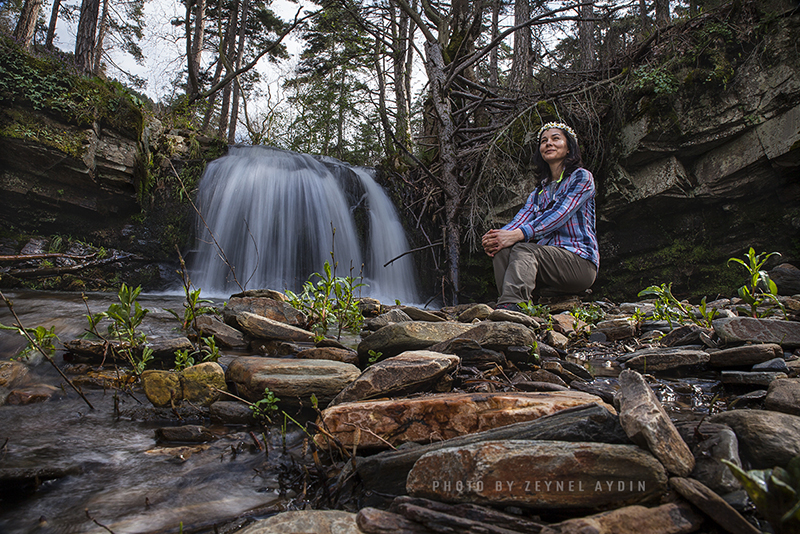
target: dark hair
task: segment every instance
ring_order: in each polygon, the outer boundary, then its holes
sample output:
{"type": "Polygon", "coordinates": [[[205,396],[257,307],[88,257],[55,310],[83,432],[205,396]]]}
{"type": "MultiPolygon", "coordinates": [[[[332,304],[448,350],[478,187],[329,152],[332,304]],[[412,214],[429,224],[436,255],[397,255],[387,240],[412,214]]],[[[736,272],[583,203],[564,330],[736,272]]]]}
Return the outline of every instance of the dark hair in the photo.
{"type": "MultiPolygon", "coordinates": [[[[568,153],[564,161],[564,173],[567,177],[578,168],[582,167],[583,165],[580,149],[576,141],[569,133],[562,129],[558,128],[566,138],[568,153]]],[[[533,162],[536,169],[536,174],[539,178],[541,183],[546,183],[550,178],[550,169],[549,164],[545,162],[540,153],[541,138],[536,140],[537,146],[533,158],[533,162]]]]}

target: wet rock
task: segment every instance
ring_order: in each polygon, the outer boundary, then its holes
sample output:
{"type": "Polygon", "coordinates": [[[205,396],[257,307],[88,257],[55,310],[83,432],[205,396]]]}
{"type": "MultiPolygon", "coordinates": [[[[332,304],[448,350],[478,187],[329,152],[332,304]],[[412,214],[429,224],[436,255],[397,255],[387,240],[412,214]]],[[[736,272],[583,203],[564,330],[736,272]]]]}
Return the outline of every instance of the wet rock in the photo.
{"type": "Polygon", "coordinates": [[[292,403],[300,401],[309,407],[311,394],[316,396],[321,406],[326,406],[346,386],[360,375],[360,370],[354,365],[334,361],[267,358],[243,356],[235,359],[229,365],[226,375],[227,380],[236,384],[239,395],[250,401],[260,400],[264,395],[264,389],[268,388],[283,402],[292,403]]]}
{"type": "Polygon", "coordinates": [[[738,534],[761,534],[761,531],[753,526],[717,494],[697,480],[688,478],[672,477],[669,482],[671,487],[675,489],[678,493],[710,517],[727,532],[738,534]]]}
{"type": "Polygon", "coordinates": [[[485,304],[476,304],[458,315],[458,322],[471,323],[474,319],[485,320],[490,317],[490,316],[494,310],[489,306],[485,304]]]}
{"type": "Polygon", "coordinates": [[[434,313],[423,310],[419,308],[409,306],[405,306],[400,309],[405,313],[414,321],[437,322],[444,322],[446,319],[443,317],[434,313]]]}
{"type": "Polygon", "coordinates": [[[722,383],[731,385],[754,386],[768,386],[775,380],[788,377],[787,373],[771,372],[750,372],[726,370],[727,371],[721,371],[720,376],[722,383]]]}
{"type": "Polygon", "coordinates": [[[365,320],[365,328],[370,331],[376,331],[385,326],[396,323],[406,322],[410,322],[412,321],[411,317],[400,309],[393,309],[376,317],[365,320]]]}
{"type": "Polygon", "coordinates": [[[570,389],[581,391],[595,395],[601,398],[605,402],[611,405],[614,405],[614,398],[619,388],[617,381],[614,379],[596,379],[590,382],[578,381],[574,381],[569,384],[570,389]]]}
{"type": "Polygon", "coordinates": [[[617,318],[598,322],[591,330],[593,334],[601,334],[608,341],[616,341],[633,337],[636,331],[636,326],[629,318],[617,318]]]}
{"type": "Polygon", "coordinates": [[[183,393],[179,375],[173,372],[157,370],[147,370],[142,373],[141,379],[144,391],[147,398],[154,406],[159,407],[169,406],[173,403],[179,402],[182,398],[183,393]]]}
{"type": "Polygon", "coordinates": [[[488,320],[496,322],[507,322],[516,323],[530,328],[537,329],[539,328],[540,324],[535,318],[518,311],[501,309],[497,309],[492,311],[488,317],[488,320]]]}
{"type": "Polygon", "coordinates": [[[336,361],[354,365],[358,365],[359,361],[357,352],[351,349],[332,347],[316,347],[314,348],[302,350],[295,355],[300,359],[314,359],[336,361]]]}
{"type": "Polygon", "coordinates": [[[780,345],[772,343],[744,345],[716,351],[709,353],[709,366],[719,368],[725,368],[750,366],[770,360],[774,358],[783,356],[783,352],[780,345]]]}
{"type": "Polygon", "coordinates": [[[800,269],[793,265],[788,263],[783,263],[770,270],[768,274],[770,278],[777,286],[779,295],[790,296],[800,294],[800,269]]]}
{"type": "Polygon", "coordinates": [[[153,352],[153,356],[157,359],[165,359],[169,361],[172,361],[176,352],[186,350],[193,351],[194,347],[189,339],[185,337],[175,337],[177,338],[161,339],[146,344],[153,352]]]}
{"type": "Polygon", "coordinates": [[[306,330],[281,322],[248,312],[244,311],[236,314],[236,319],[241,329],[246,333],[255,338],[269,340],[274,339],[304,342],[313,342],[313,334],[306,330]]]}
{"type": "Polygon", "coordinates": [[[682,437],[690,448],[696,460],[696,464],[691,476],[719,494],[726,494],[741,488],[740,484],[727,466],[720,461],[725,460],[741,467],[739,456],[738,440],[732,429],[726,425],[704,422],[687,422],[676,425],[682,437]]]}
{"type": "Polygon", "coordinates": [[[560,385],[550,382],[529,381],[521,380],[513,383],[516,390],[525,392],[548,391],[568,391],[569,387],[560,385]]]}
{"type": "Polygon", "coordinates": [[[566,350],[569,343],[569,339],[565,335],[560,333],[553,330],[551,330],[546,333],[545,340],[547,344],[557,349],[566,350]]]}
{"type": "Polygon", "coordinates": [[[38,384],[11,390],[5,400],[5,404],[10,405],[26,405],[45,402],[51,399],[60,389],[54,386],[43,384],[38,384]]]}
{"type": "Polygon", "coordinates": [[[358,527],[363,534],[435,534],[435,531],[429,529],[423,525],[415,521],[411,520],[400,514],[395,513],[370,507],[366,507],[359,510],[357,514],[356,521],[358,527]]]}
{"type": "Polygon", "coordinates": [[[536,369],[536,370],[529,372],[524,375],[532,381],[537,382],[543,382],[548,383],[562,387],[567,387],[568,385],[559,375],[544,369],[536,369]]]}
{"type": "Polygon", "coordinates": [[[731,427],[736,434],[739,443],[740,457],[745,467],[756,469],[770,469],[776,466],[786,467],[791,459],[800,454],[800,416],[765,410],[744,409],[729,411],[717,414],[709,418],[709,422],[725,424],[731,427]]]}
{"type": "MultiPolygon", "coordinates": [[[[413,398],[367,401],[339,404],[322,411],[322,423],[344,446],[351,447],[356,443],[362,448],[387,448],[389,443],[395,446],[408,442],[427,443],[499,427],[523,421],[529,421],[568,408],[597,402],[604,405],[609,411],[614,412],[613,408],[605,404],[597,397],[581,392],[495,393],[487,394],[451,393],[413,398]]],[[[318,435],[319,445],[328,446],[327,439],[318,435]]]]}
{"type": "Polygon", "coordinates": [[[246,298],[266,298],[281,302],[286,302],[286,296],[281,292],[270,289],[255,289],[251,290],[246,290],[242,292],[231,295],[231,300],[239,298],[239,299],[246,298]]]}
{"type": "Polygon", "coordinates": [[[381,302],[376,299],[367,297],[363,297],[357,301],[357,305],[363,316],[368,319],[376,317],[381,314],[382,307],[381,302]]]}
{"type": "Polygon", "coordinates": [[[240,313],[244,312],[251,313],[264,318],[294,326],[301,327],[305,325],[307,321],[306,315],[297,310],[284,301],[278,299],[261,296],[245,296],[243,297],[232,297],[222,311],[224,321],[228,324],[235,326],[239,322],[235,319],[240,313]]]}
{"type": "Polygon", "coordinates": [[[591,509],[652,501],[657,499],[667,488],[667,477],[664,468],[654,457],[634,445],[616,445],[584,442],[580,443],[545,441],[506,440],[485,442],[459,447],[450,447],[427,453],[418,459],[407,478],[407,490],[410,495],[449,502],[466,502],[494,505],[514,505],[538,509],[591,509]]]}
{"type": "Polygon", "coordinates": [[[570,384],[575,381],[591,380],[593,378],[587,370],[576,364],[572,364],[571,362],[552,360],[542,361],[542,369],[548,371],[557,375],[567,383],[570,384]]]}
{"type": "Polygon", "coordinates": [[[27,382],[28,378],[28,367],[23,363],[16,361],[0,361],[0,405],[4,404],[9,392],[13,389],[27,382]]]}
{"type": "Polygon", "coordinates": [[[235,531],[235,534],[362,534],[356,523],[356,514],[337,510],[304,510],[283,512],[266,519],[261,520],[240,530],[235,531]]]}
{"type": "Polygon", "coordinates": [[[447,348],[456,340],[472,340],[478,343],[481,347],[497,351],[503,351],[510,346],[523,346],[530,347],[535,344],[535,337],[530,328],[511,322],[485,321],[476,325],[471,325],[468,330],[455,336],[447,342],[431,346],[430,350],[441,352],[450,352],[447,348]]]}
{"type": "MultiPolygon", "coordinates": [[[[119,355],[120,351],[124,350],[130,345],[116,341],[107,342],[102,340],[75,339],[64,342],[64,347],[68,352],[102,361],[109,359],[128,362],[123,356],[119,355]]],[[[194,347],[188,338],[184,337],[168,338],[145,344],[153,351],[153,356],[158,359],[172,360],[176,351],[186,350],[193,351],[194,347]]]]}
{"type": "Polygon", "coordinates": [[[557,524],[549,525],[548,529],[543,530],[541,534],[643,534],[678,534],[695,532],[703,524],[703,517],[692,509],[688,504],[667,503],[657,507],[650,508],[636,505],[577,519],[570,519],[557,524]]]}
{"type": "Polygon", "coordinates": [[[747,317],[737,317],[718,319],[713,321],[714,330],[723,342],[730,344],[737,344],[750,342],[757,343],[773,343],[785,348],[795,348],[800,347],[800,322],[771,319],[759,319],[747,317]]]}
{"type": "Polygon", "coordinates": [[[380,397],[394,397],[431,389],[442,376],[455,370],[460,361],[458,356],[442,354],[429,351],[408,351],[370,366],[356,379],[348,385],[331,401],[330,406],[352,401],[372,399],[380,397]]]}
{"type": "Polygon", "coordinates": [[[255,419],[249,405],[243,403],[239,401],[224,401],[220,400],[212,404],[209,408],[209,416],[212,422],[222,424],[234,424],[249,425],[255,423],[255,419]]]}
{"type": "Polygon", "coordinates": [[[203,443],[215,439],[213,433],[206,428],[198,425],[183,425],[185,426],[167,427],[159,428],[155,430],[155,436],[158,441],[175,442],[180,442],[203,443]]]}
{"type": "Polygon", "coordinates": [[[179,373],[182,390],[183,399],[196,405],[203,406],[208,406],[215,402],[221,395],[220,391],[227,391],[225,377],[225,372],[219,364],[215,362],[205,362],[200,364],[189,367],[183,370],[179,373]]]}
{"type": "Polygon", "coordinates": [[[624,370],[619,377],[620,389],[619,393],[620,405],[620,423],[632,441],[649,450],[664,464],[668,471],[679,476],[688,476],[695,467],[695,461],[691,452],[653,392],[640,374],[630,370],[624,370]]]}
{"type": "Polygon", "coordinates": [[[381,352],[384,358],[394,356],[406,351],[429,349],[438,352],[445,352],[431,347],[443,341],[453,338],[474,328],[471,324],[448,322],[435,323],[416,321],[408,322],[391,324],[362,339],[358,346],[358,352],[361,363],[365,365],[369,358],[369,351],[381,352]]]}
{"type": "Polygon", "coordinates": [[[9,499],[18,499],[23,495],[32,494],[37,491],[43,482],[59,479],[71,475],[77,475],[83,472],[82,465],[57,466],[39,465],[32,467],[0,467],[0,498],[9,499]]]}
{"type": "MultiPolygon", "coordinates": [[[[448,353],[454,353],[460,358],[462,367],[474,367],[480,370],[496,369],[496,367],[505,368],[507,365],[507,356],[501,352],[483,348],[476,342],[472,340],[467,340],[455,339],[447,347],[448,353]]],[[[530,350],[527,351],[528,358],[530,358],[530,350]]],[[[509,359],[513,358],[509,353],[509,359]]]]}
{"type": "Polygon", "coordinates": [[[208,315],[203,315],[196,318],[196,324],[200,331],[200,336],[212,336],[220,347],[236,349],[243,349],[249,345],[244,339],[243,334],[238,330],[229,326],[218,319],[208,315]]]}
{"type": "Polygon", "coordinates": [[[765,401],[765,407],[769,410],[800,416],[800,378],[787,378],[772,381],[769,386],[765,401]]]}
{"type": "Polygon", "coordinates": [[[662,348],[657,347],[653,348],[642,349],[629,354],[619,360],[624,361],[625,367],[639,371],[650,373],[697,365],[701,365],[709,361],[710,355],[706,352],[701,350],[681,348],[662,348]]]}
{"type": "Polygon", "coordinates": [[[438,441],[414,447],[387,451],[359,459],[357,470],[367,489],[373,491],[373,495],[384,494],[405,494],[407,475],[415,463],[423,454],[444,448],[459,447],[480,442],[510,439],[521,440],[546,440],[626,444],[630,443],[619,423],[617,416],[598,404],[589,404],[564,410],[530,421],[526,421],[471,434],[461,435],[445,441],[438,441]]]}
{"type": "Polygon", "coordinates": [[[568,313],[560,313],[560,314],[551,315],[553,328],[560,333],[567,336],[574,335],[576,332],[581,331],[587,327],[586,323],[579,319],[568,313]]]}

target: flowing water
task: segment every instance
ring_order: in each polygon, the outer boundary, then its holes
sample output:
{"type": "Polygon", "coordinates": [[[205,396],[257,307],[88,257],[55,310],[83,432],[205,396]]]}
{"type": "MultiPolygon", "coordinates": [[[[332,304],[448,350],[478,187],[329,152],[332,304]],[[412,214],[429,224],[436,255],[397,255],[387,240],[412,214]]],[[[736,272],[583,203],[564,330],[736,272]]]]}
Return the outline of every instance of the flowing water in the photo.
{"type": "Polygon", "coordinates": [[[233,146],[228,155],[210,163],[199,185],[197,202],[203,218],[198,222],[197,246],[189,261],[193,283],[208,293],[224,295],[239,291],[239,286],[254,289],[264,288],[297,291],[313,273],[320,272],[333,251],[337,265],[336,276],[362,277],[365,284],[361,294],[385,301],[418,302],[413,262],[409,255],[385,265],[408,250],[408,244],[396,210],[385,192],[377,185],[368,169],[351,167],[331,158],[318,159],[311,156],[265,147],[233,146]]]}
{"type": "MultiPolygon", "coordinates": [[[[267,436],[269,453],[257,450],[253,438],[242,429],[214,426],[195,413],[181,421],[168,410],[154,410],[140,390],[133,395],[83,388],[93,410],[66,384],[46,402],[22,406],[0,405],[0,533],[63,533],[108,532],[104,526],[117,534],[150,532],[213,531],[212,527],[257,509],[285,504],[290,496],[278,494],[280,467],[300,448],[301,432],[289,429],[285,455],[280,431],[267,436]],[[155,438],[156,427],[205,423],[218,438],[205,444],[161,444],[155,438]],[[41,483],[35,491],[34,475],[41,483]]],[[[72,339],[84,330],[86,308],[79,294],[63,293],[7,292],[23,325],[53,327],[62,340],[72,339]]],[[[174,336],[177,322],[165,309],[181,310],[182,298],[168,295],[142,295],[138,301],[149,311],[142,328],[151,339],[174,336]]],[[[63,381],[46,361],[30,367],[31,383],[60,385],[63,381]]],[[[18,352],[25,344],[19,334],[0,330],[0,348],[4,361],[18,352]]],[[[117,295],[96,293],[87,296],[92,313],[107,309],[117,295]]],[[[0,309],[0,324],[9,325],[15,321],[5,306],[0,309]]],[[[66,368],[61,351],[55,355],[60,367],[66,368]]]]}

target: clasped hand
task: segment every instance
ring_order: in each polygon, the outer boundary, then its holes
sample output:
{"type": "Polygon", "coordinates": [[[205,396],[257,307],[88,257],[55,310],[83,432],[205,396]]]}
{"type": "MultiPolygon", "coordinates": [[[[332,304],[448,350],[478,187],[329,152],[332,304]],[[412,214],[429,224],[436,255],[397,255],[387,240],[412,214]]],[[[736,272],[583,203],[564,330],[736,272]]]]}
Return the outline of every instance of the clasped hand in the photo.
{"type": "Polygon", "coordinates": [[[492,229],[482,236],[482,245],[486,254],[492,257],[503,248],[509,247],[516,243],[524,239],[524,235],[520,229],[510,230],[492,229]]]}

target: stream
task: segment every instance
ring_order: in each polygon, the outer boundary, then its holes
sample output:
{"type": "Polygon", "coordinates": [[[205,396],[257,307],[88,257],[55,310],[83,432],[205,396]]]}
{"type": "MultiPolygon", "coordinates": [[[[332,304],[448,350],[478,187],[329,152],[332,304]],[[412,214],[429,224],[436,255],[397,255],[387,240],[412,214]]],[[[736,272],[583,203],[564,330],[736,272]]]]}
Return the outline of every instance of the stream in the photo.
{"type": "MultiPolygon", "coordinates": [[[[6,404],[0,408],[0,533],[66,533],[101,532],[128,533],[213,531],[214,526],[247,514],[274,514],[293,497],[291,492],[281,495],[279,479],[284,464],[300,451],[304,434],[298,429],[290,429],[282,436],[279,429],[258,437],[268,442],[267,452],[259,450],[248,430],[211,425],[194,414],[181,421],[171,412],[155,410],[138,389],[131,396],[111,390],[83,389],[93,410],[66,384],[47,402],[19,406],[6,404]],[[161,444],[155,440],[155,428],[191,424],[205,425],[218,439],[203,444],[161,444]]],[[[24,326],[53,326],[62,341],[78,336],[86,326],[86,308],[80,294],[22,292],[6,293],[24,326]]],[[[183,299],[178,295],[140,295],[139,303],[150,310],[142,327],[150,339],[173,335],[178,322],[165,309],[181,310],[183,299]]],[[[4,361],[15,355],[26,343],[18,333],[0,330],[0,349],[4,361]]],[[[64,382],[45,360],[31,367],[32,382],[59,385],[64,382]]],[[[93,313],[105,310],[116,298],[116,294],[90,294],[88,302],[93,313]]],[[[10,325],[15,321],[5,305],[0,312],[0,323],[10,325]]],[[[60,366],[65,366],[61,351],[55,356],[60,366]]]]}

